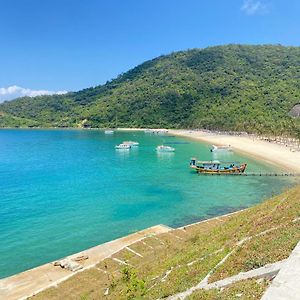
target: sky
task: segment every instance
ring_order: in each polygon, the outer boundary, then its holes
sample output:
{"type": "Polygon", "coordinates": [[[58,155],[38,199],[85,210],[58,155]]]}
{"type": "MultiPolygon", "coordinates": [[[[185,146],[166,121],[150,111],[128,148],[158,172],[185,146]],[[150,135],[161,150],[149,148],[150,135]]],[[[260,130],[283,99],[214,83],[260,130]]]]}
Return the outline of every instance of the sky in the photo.
{"type": "Polygon", "coordinates": [[[0,102],[24,95],[33,96],[43,94],[64,93],[102,84],[122,73],[145,61],[174,51],[233,43],[246,44],[278,44],[300,46],[300,0],[294,0],[135,0],[0,0],[0,102]]]}

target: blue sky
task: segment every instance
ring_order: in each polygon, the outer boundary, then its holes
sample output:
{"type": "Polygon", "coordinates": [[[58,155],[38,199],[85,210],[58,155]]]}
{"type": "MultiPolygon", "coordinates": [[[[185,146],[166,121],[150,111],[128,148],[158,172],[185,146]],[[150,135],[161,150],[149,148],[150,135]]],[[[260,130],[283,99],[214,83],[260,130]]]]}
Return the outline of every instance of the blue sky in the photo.
{"type": "Polygon", "coordinates": [[[24,94],[33,95],[40,93],[65,92],[102,84],[144,61],[173,51],[232,43],[261,44],[279,44],[300,46],[300,0],[294,0],[176,0],[33,0],[0,0],[0,101],[24,94]]]}

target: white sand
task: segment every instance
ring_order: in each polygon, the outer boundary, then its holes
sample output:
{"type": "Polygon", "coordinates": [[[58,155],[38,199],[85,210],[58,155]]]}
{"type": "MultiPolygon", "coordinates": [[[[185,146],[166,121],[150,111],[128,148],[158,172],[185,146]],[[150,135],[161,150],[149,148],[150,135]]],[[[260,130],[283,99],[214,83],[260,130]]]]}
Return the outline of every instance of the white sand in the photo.
{"type": "Polygon", "coordinates": [[[285,170],[289,172],[300,172],[300,152],[294,152],[290,151],[290,148],[270,142],[258,140],[251,137],[243,136],[237,136],[214,134],[201,131],[175,130],[169,130],[170,134],[187,137],[199,140],[213,144],[218,145],[231,145],[234,150],[245,153],[249,155],[263,160],[269,163],[274,164],[281,167],[285,170]]]}

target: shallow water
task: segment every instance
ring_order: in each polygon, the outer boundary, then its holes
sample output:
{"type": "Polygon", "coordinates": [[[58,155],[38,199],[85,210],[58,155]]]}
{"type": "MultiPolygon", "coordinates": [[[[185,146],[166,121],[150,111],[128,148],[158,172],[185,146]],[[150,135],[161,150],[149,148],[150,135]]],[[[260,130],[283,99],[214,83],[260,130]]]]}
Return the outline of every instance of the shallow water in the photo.
{"type": "Polygon", "coordinates": [[[232,153],[214,155],[209,151],[210,145],[178,137],[152,135],[141,132],[117,132],[113,135],[105,135],[103,131],[81,130],[0,130],[0,278],[22,271],[156,224],[165,224],[171,226],[179,226],[253,205],[293,184],[292,179],[275,177],[226,177],[197,175],[187,167],[190,157],[195,155],[204,160],[213,159],[248,162],[248,171],[275,171],[274,167],[248,157],[232,153]],[[140,146],[129,151],[115,150],[114,146],[124,140],[138,141],[140,146]],[[156,153],[155,147],[163,143],[176,148],[176,153],[156,153]]]}

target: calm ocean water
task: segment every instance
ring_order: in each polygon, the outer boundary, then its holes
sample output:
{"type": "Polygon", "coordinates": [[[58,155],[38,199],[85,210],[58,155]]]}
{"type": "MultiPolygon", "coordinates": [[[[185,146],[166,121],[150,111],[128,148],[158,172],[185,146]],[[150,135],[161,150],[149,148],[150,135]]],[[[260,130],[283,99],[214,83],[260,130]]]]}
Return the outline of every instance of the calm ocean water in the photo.
{"type": "Polygon", "coordinates": [[[210,145],[176,137],[151,135],[140,132],[117,132],[113,135],[105,135],[103,131],[71,130],[0,130],[0,278],[5,277],[133,232],[160,223],[172,226],[178,226],[253,205],[275,193],[279,193],[283,188],[294,183],[290,179],[273,177],[230,177],[198,176],[187,167],[190,157],[195,155],[202,159],[238,160],[249,163],[248,171],[274,171],[274,167],[244,156],[233,153],[215,156],[209,151],[210,145]],[[141,143],[138,148],[127,151],[117,151],[113,147],[124,140],[133,140],[141,143]],[[154,147],[163,143],[176,147],[176,152],[157,154],[154,147]]]}

